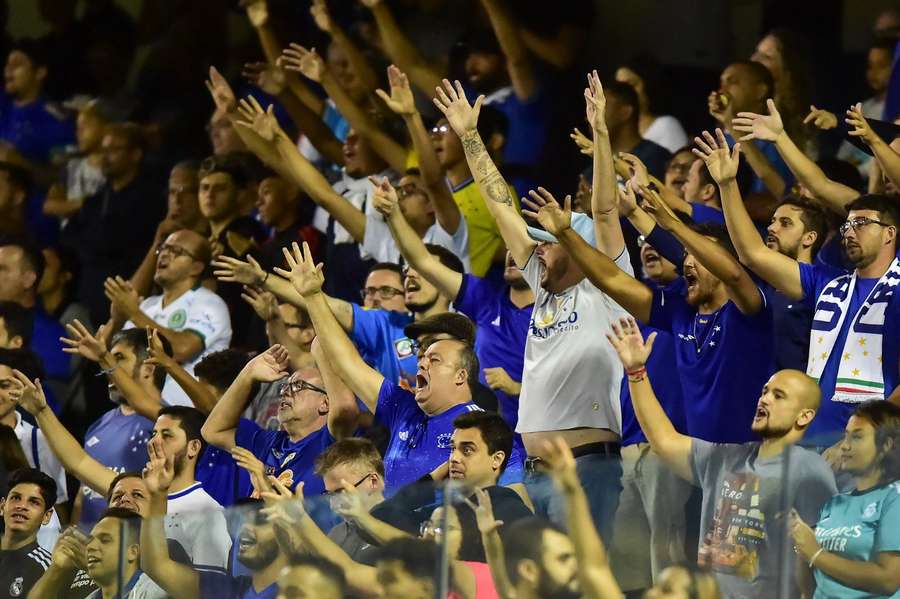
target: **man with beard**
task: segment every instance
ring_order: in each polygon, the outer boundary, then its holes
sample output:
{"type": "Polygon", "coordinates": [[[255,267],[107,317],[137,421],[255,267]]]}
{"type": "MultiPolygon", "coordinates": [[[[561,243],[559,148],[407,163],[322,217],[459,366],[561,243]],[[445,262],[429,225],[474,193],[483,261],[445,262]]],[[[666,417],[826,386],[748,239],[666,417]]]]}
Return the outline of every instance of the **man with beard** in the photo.
{"type": "Polygon", "coordinates": [[[561,527],[539,517],[520,519],[507,527],[501,529],[506,575],[515,590],[515,596],[520,599],[579,599],[583,597],[579,577],[579,567],[573,542],[561,527]]]}
{"type": "MultiPolygon", "coordinates": [[[[210,353],[228,348],[232,337],[231,320],[228,307],[220,296],[199,284],[210,260],[209,242],[197,232],[186,229],[171,233],[157,249],[157,261],[154,281],[162,290],[161,295],[154,295],[140,301],[137,293],[121,278],[109,278],[105,283],[107,296],[112,304],[112,327],[155,329],[171,343],[173,356],[189,374],[193,374],[193,368],[202,358],[210,353]]],[[[192,401],[174,379],[167,375],[162,392],[163,405],[192,405],[192,401]]]]}
{"type": "Polygon", "coordinates": [[[645,368],[656,336],[651,333],[645,342],[632,318],[612,323],[613,333],[607,335],[625,369],[637,417],[653,449],[676,474],[702,489],[703,499],[698,560],[713,570],[725,596],[746,599],[758,597],[781,597],[781,576],[791,578],[795,558],[788,549],[787,526],[783,519],[785,506],[795,509],[804,519],[817,517],[824,502],[836,492],[834,477],[827,463],[817,453],[793,446],[800,441],[813,421],[822,396],[814,379],[796,370],[781,370],[771,376],[762,388],[751,424],[752,433],[763,440],[738,444],[716,444],[676,432],[656,398],[645,368]],[[786,472],[789,477],[782,485],[786,472]]]}
{"type": "MultiPolygon", "coordinates": [[[[200,433],[204,417],[197,409],[180,406],[161,408],[149,439],[172,455],[174,472],[165,525],[168,536],[178,542],[187,554],[195,567],[213,571],[226,569],[231,540],[228,535],[223,508],[209,496],[195,477],[197,462],[203,452],[204,444],[200,433]]],[[[48,407],[39,381],[30,381],[19,372],[15,376],[23,386],[20,404],[34,416],[39,425],[48,437],[51,448],[69,472],[81,480],[85,489],[93,489],[104,508],[103,497],[115,493],[113,483],[117,481],[117,472],[103,465],[79,447],[77,442],[59,421],[48,407]]],[[[82,513],[81,523],[92,524],[98,520],[98,515],[92,518],[86,506],[82,513]]],[[[137,445],[130,452],[137,455],[131,459],[146,462],[137,445]]],[[[87,446],[91,448],[91,440],[98,439],[89,428],[87,446]]],[[[131,471],[140,470],[142,464],[127,469],[131,471]]],[[[104,431],[104,440],[113,435],[104,431]]],[[[115,430],[115,435],[123,435],[123,431],[115,430]]],[[[142,438],[140,445],[147,443],[147,438],[142,438]]]]}
{"type": "Polygon", "coordinates": [[[144,479],[151,496],[149,513],[141,529],[141,568],[174,599],[275,599],[278,591],[276,581],[288,562],[276,539],[274,528],[255,508],[249,511],[237,537],[237,560],[251,572],[249,576],[232,577],[224,572],[199,571],[171,559],[162,522],[167,513],[167,502],[173,498],[172,488],[177,478],[174,455],[155,439],[148,446],[150,459],[144,472],[144,479]]]}
{"type": "Polygon", "coordinates": [[[762,243],[740,206],[742,202],[740,194],[728,177],[739,157],[706,134],[702,149],[721,172],[724,204],[731,234],[742,260],[761,277],[793,300],[802,302],[814,312],[810,336],[807,373],[817,380],[826,399],[808,434],[816,445],[830,445],[838,440],[856,403],[880,398],[900,403],[900,302],[893,290],[900,279],[900,261],[897,257],[897,230],[900,223],[900,212],[893,197],[874,194],[861,196],[847,205],[848,218],[840,227],[843,248],[854,269],[850,271],[822,264],[805,264],[762,243]]]}
{"type": "MultiPolygon", "coordinates": [[[[288,256],[289,273],[292,285],[306,299],[306,306],[320,342],[335,371],[374,415],[378,422],[389,429],[390,438],[384,461],[386,485],[388,494],[436,469],[446,461],[453,420],[463,412],[481,410],[472,400],[472,389],[477,380],[478,362],[472,346],[448,334],[431,335],[432,342],[420,352],[414,393],[389,380],[364,362],[332,313],[322,289],[323,276],[313,261],[307,246],[288,256]]],[[[410,304],[410,281],[407,277],[407,304],[410,304]]]]}
{"type": "Polygon", "coordinates": [[[37,544],[38,532],[42,525],[50,522],[57,499],[57,487],[53,479],[33,468],[22,468],[11,473],[8,480],[9,490],[0,502],[0,513],[5,528],[0,539],[0,592],[10,597],[25,596],[50,565],[50,553],[37,544]]]}

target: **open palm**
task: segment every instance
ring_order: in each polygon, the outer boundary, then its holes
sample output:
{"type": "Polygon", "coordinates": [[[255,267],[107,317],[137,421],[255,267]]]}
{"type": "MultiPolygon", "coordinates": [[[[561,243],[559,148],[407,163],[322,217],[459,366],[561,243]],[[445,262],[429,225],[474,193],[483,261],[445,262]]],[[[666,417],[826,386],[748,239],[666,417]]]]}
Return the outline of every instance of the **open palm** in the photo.
{"type": "Polygon", "coordinates": [[[651,352],[656,336],[656,332],[650,333],[645,342],[634,319],[629,317],[621,319],[618,323],[614,322],[610,323],[612,333],[606,335],[617,353],[626,370],[630,371],[644,366],[651,352]]]}
{"type": "Polygon", "coordinates": [[[529,191],[529,198],[522,198],[522,203],[528,210],[523,209],[522,214],[534,219],[548,232],[558,237],[564,230],[570,227],[572,215],[571,206],[571,196],[566,196],[563,208],[545,188],[539,187],[537,191],[533,190],[529,191]]]}
{"type": "Polygon", "coordinates": [[[456,80],[452,85],[449,80],[443,79],[443,87],[437,87],[434,102],[435,106],[443,113],[451,127],[458,136],[462,137],[465,133],[476,130],[481,107],[485,97],[481,94],[472,106],[469,102],[460,82],[456,80]]]}
{"type": "Polygon", "coordinates": [[[214,275],[218,280],[225,282],[233,282],[248,285],[258,285],[262,284],[266,274],[258,262],[248,255],[246,261],[226,256],[220,256],[213,261],[214,275]]]}
{"type": "Polygon", "coordinates": [[[289,47],[283,50],[283,53],[280,59],[280,66],[288,70],[299,72],[312,81],[321,82],[325,70],[325,66],[323,61],[314,48],[308,49],[296,43],[291,43],[289,47]]]}
{"type": "Polygon", "coordinates": [[[416,112],[414,97],[407,76],[399,68],[394,65],[390,65],[387,71],[390,87],[390,95],[380,89],[376,90],[376,94],[383,100],[390,110],[399,115],[410,115],[416,112]]]}
{"type": "Polygon", "coordinates": [[[767,103],[769,115],[758,114],[750,112],[739,112],[732,122],[732,126],[736,132],[745,133],[740,141],[747,141],[755,139],[766,141],[776,141],[784,131],[784,127],[781,115],[777,109],[773,100],[769,99],[767,103]]]}
{"type": "Polygon", "coordinates": [[[720,129],[716,129],[716,139],[707,131],[703,131],[701,137],[695,137],[696,148],[692,150],[694,154],[700,157],[704,162],[711,176],[719,184],[735,179],[739,167],[740,143],[735,143],[733,148],[729,150],[724,134],[720,129]]]}
{"type": "Polygon", "coordinates": [[[304,241],[302,251],[295,241],[290,252],[287,248],[282,248],[288,268],[287,270],[278,268],[274,269],[276,273],[288,279],[301,296],[308,297],[320,292],[324,283],[321,264],[317,265],[313,260],[308,244],[304,241]]]}

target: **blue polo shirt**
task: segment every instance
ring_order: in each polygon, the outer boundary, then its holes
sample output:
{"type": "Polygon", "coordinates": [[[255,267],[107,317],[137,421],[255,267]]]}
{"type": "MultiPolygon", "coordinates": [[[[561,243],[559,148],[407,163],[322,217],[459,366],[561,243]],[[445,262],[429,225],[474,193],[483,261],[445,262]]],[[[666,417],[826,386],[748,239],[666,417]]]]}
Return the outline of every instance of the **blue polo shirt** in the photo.
{"type": "Polygon", "coordinates": [[[353,314],[353,325],[349,335],[357,347],[364,361],[393,383],[399,383],[401,379],[414,386],[418,368],[416,355],[412,347],[412,341],[404,334],[404,328],[413,321],[412,314],[378,309],[372,310],[364,308],[357,304],[352,304],[353,314]]]}
{"type": "Polygon", "coordinates": [[[251,576],[244,576],[234,577],[227,574],[198,571],[200,594],[200,599],[275,599],[278,595],[278,587],[276,582],[258,592],[253,589],[251,576]]]}
{"type": "Polygon", "coordinates": [[[53,149],[75,143],[74,127],[72,122],[62,118],[48,109],[46,101],[42,98],[23,106],[17,106],[9,95],[2,93],[0,97],[0,139],[14,145],[17,151],[27,159],[39,162],[47,162],[53,149]]]}
{"type": "MultiPolygon", "coordinates": [[[[857,404],[833,401],[840,360],[844,353],[850,329],[860,309],[879,280],[857,278],[848,310],[833,349],[827,357],[827,362],[818,382],[822,393],[822,401],[818,411],[805,436],[805,441],[821,445],[828,445],[837,441],[857,404]]],[[[882,356],[871,355],[872,360],[881,359],[885,398],[889,395],[900,381],[898,366],[900,362],[900,302],[897,298],[897,292],[882,298],[888,303],[885,314],[882,335],[882,356]]],[[[800,264],[800,273],[804,296],[803,302],[814,314],[817,310],[825,315],[829,310],[828,305],[837,302],[824,298],[820,301],[821,291],[833,280],[849,273],[845,270],[822,264],[800,264]]],[[[831,322],[813,321],[812,327],[813,333],[826,332],[837,326],[837,311],[831,322]]],[[[811,338],[810,352],[816,352],[820,336],[813,334],[811,338]]]]}
{"type": "Polygon", "coordinates": [[[713,314],[699,314],[679,292],[670,288],[655,290],[649,326],[673,333],[679,377],[682,385],[688,435],[715,443],[742,443],[755,439],[750,428],[762,387],[774,370],[774,352],[771,307],[767,304],[755,315],[744,315],[730,299],[713,314]]]}
{"type": "Polygon", "coordinates": [[[266,465],[266,475],[275,476],[290,489],[294,489],[297,483],[304,481],[304,496],[321,495],[325,490],[324,481],[314,473],[314,467],[317,457],[335,441],[326,426],[296,442],[292,442],[284,430],[272,431],[263,429],[254,422],[246,419],[241,419],[238,424],[235,437],[236,444],[249,450],[266,465]]]}
{"type": "MultiPolygon", "coordinates": [[[[483,369],[501,367],[516,381],[522,381],[525,347],[533,304],[518,309],[509,299],[509,286],[468,274],[464,274],[457,296],[453,303],[456,310],[470,318],[478,327],[475,349],[482,370],[479,374],[479,380],[482,384],[487,385],[483,369]]],[[[498,399],[501,414],[514,431],[518,416],[518,396],[509,395],[499,390],[492,390],[498,399]]]]}
{"type": "Polygon", "coordinates": [[[403,486],[413,482],[437,468],[449,459],[451,437],[454,430],[453,422],[458,415],[473,411],[482,411],[472,402],[454,406],[440,414],[430,417],[424,413],[417,403],[414,394],[385,379],[380,389],[375,413],[375,418],[390,431],[390,439],[384,456],[386,495],[390,496],[403,486]]]}
{"type": "MultiPolygon", "coordinates": [[[[152,433],[154,422],[136,413],[128,415],[123,414],[119,406],[102,415],[86,432],[84,446],[86,453],[100,463],[117,473],[128,472],[141,472],[148,462],[146,444],[152,433]]],[[[107,507],[105,495],[101,495],[82,485],[83,500],[80,524],[91,525],[98,520],[107,507]]]]}

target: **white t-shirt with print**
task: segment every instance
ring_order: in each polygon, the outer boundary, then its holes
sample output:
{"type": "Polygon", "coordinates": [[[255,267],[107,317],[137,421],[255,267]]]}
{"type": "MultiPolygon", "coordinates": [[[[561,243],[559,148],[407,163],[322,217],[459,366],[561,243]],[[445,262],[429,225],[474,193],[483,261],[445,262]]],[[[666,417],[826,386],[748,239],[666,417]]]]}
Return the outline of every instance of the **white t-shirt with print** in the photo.
{"type": "Polygon", "coordinates": [[[194,568],[210,571],[227,571],[228,557],[232,542],[228,532],[224,508],[204,490],[201,482],[196,482],[186,489],[168,495],[167,515],[165,517],[165,536],[179,543],[192,561],[194,568]]]}
{"type": "MultiPolygon", "coordinates": [[[[623,375],[622,364],[605,335],[610,330],[609,323],[628,314],[621,306],[586,279],[556,295],[541,288],[540,283],[544,268],[534,253],[523,270],[523,276],[535,293],[535,301],[526,343],[522,386],[519,401],[517,433],[566,430],[583,427],[605,429],[621,434],[620,388],[623,375]]],[[[633,276],[628,251],[624,250],[615,260],[618,267],[633,276]]]]}
{"type": "MultiPolygon", "coordinates": [[[[151,296],[141,303],[140,308],[143,313],[160,326],[176,331],[191,331],[199,335],[203,342],[203,349],[192,361],[180,363],[187,372],[193,375],[195,365],[207,354],[229,348],[232,332],[229,310],[226,304],[218,295],[201,285],[186,292],[164,308],[162,295],[151,296]]],[[[187,395],[171,377],[167,375],[162,393],[162,402],[167,405],[177,405],[192,406],[192,402],[187,395]]],[[[130,320],[124,328],[130,328],[135,326],[130,320]]]]}

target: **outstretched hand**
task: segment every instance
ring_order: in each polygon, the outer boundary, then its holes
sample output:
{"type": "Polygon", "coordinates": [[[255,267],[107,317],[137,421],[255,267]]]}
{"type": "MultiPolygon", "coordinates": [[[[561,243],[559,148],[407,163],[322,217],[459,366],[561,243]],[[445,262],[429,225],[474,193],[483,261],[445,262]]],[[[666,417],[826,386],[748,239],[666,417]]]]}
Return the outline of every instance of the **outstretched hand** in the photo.
{"type": "Polygon", "coordinates": [[[47,400],[39,379],[35,379],[32,383],[25,374],[15,368],[12,372],[15,383],[18,388],[13,390],[13,396],[16,400],[16,403],[24,409],[31,415],[35,416],[48,407],[47,400]]]}
{"type": "Polygon", "coordinates": [[[828,130],[836,128],[838,123],[837,115],[827,110],[818,108],[814,105],[811,105],[809,114],[804,119],[803,123],[806,124],[812,123],[817,128],[823,130],[828,130]]]}
{"type": "Polygon", "coordinates": [[[559,238],[563,231],[571,226],[572,213],[571,208],[571,195],[566,196],[563,207],[561,207],[554,197],[544,187],[539,187],[537,191],[529,190],[529,198],[522,198],[521,202],[523,206],[522,214],[536,220],[546,231],[559,238]]]}
{"type": "Polygon", "coordinates": [[[231,113],[235,109],[237,102],[233,90],[228,82],[214,66],[210,66],[209,71],[209,78],[205,83],[218,110],[224,113],[231,113]]]}
{"type": "Polygon", "coordinates": [[[272,488],[265,474],[266,469],[265,464],[261,461],[250,451],[240,446],[236,446],[231,449],[231,454],[235,462],[239,467],[248,472],[254,490],[253,497],[257,498],[261,497],[262,493],[271,491],[272,488]]]}
{"type": "Polygon", "coordinates": [[[461,138],[467,133],[476,130],[481,107],[485,99],[485,95],[479,95],[476,99],[474,105],[470,104],[461,83],[457,80],[452,85],[449,80],[443,78],[443,86],[436,87],[436,96],[433,101],[435,105],[447,119],[449,124],[456,134],[461,138]]]}
{"type": "Polygon", "coordinates": [[[693,153],[704,161],[707,169],[714,180],[720,185],[735,179],[739,168],[740,142],[735,143],[733,148],[729,151],[726,139],[721,129],[716,129],[716,139],[707,131],[702,131],[702,137],[694,137],[697,148],[692,149],[693,153]]]}
{"type": "Polygon", "coordinates": [[[416,109],[414,97],[406,74],[401,71],[398,67],[392,64],[388,67],[387,71],[390,88],[390,94],[380,89],[374,90],[380,99],[381,98],[390,110],[399,115],[404,116],[416,114],[416,109]]]}
{"type": "Polygon", "coordinates": [[[611,333],[607,333],[607,338],[615,349],[626,371],[632,371],[645,366],[651,352],[656,336],[656,332],[651,332],[645,341],[642,336],[639,328],[633,318],[621,318],[618,324],[614,321],[610,323],[611,333]]]}
{"type": "Polygon", "coordinates": [[[749,141],[755,139],[774,142],[785,132],[782,118],[773,100],[768,98],[767,103],[769,114],[765,115],[748,112],[739,112],[732,122],[733,131],[747,134],[741,137],[739,141],[749,141]]]}
{"type": "Polygon", "coordinates": [[[252,95],[241,100],[238,109],[241,119],[235,122],[236,125],[247,129],[254,133],[261,139],[267,142],[272,142],[280,135],[284,135],[274,115],[274,107],[271,103],[265,111],[252,95]]]}
{"type": "Polygon", "coordinates": [[[346,480],[342,479],[340,481],[342,492],[333,496],[332,503],[332,509],[345,519],[351,521],[357,522],[367,516],[369,512],[363,501],[362,495],[359,490],[346,480]]]}
{"type": "Polygon", "coordinates": [[[265,351],[255,357],[244,367],[243,372],[254,382],[274,382],[282,379],[290,375],[290,356],[288,350],[283,346],[279,344],[275,344],[265,351]]]}
{"type": "Polygon", "coordinates": [[[276,273],[288,279],[301,296],[308,297],[320,292],[324,283],[323,264],[315,264],[307,242],[303,242],[302,250],[295,241],[290,252],[287,248],[282,248],[287,264],[287,270],[278,268],[274,269],[276,273]]]}
{"type": "Polygon", "coordinates": [[[60,337],[60,341],[67,346],[63,348],[64,353],[77,354],[93,362],[99,362],[107,352],[107,348],[105,343],[100,335],[94,336],[88,330],[77,318],[71,323],[65,325],[71,338],[60,337]]]}
{"type": "Polygon", "coordinates": [[[632,188],[637,190],[641,198],[640,206],[646,212],[655,220],[660,227],[666,230],[670,230],[681,221],[671,208],[663,200],[655,185],[640,185],[633,179],[628,182],[632,184],[632,188]]]}
{"type": "Polygon", "coordinates": [[[119,314],[126,319],[133,319],[140,309],[141,298],[131,285],[131,283],[120,276],[106,278],[104,285],[104,293],[119,314]]]}
{"type": "Polygon", "coordinates": [[[861,102],[849,108],[846,113],[847,117],[845,121],[852,129],[848,134],[855,137],[861,137],[866,144],[871,146],[873,143],[877,142],[880,138],[874,131],[863,114],[861,102]]]}
{"type": "Polygon", "coordinates": [[[269,17],[268,7],[266,0],[240,0],[240,6],[244,8],[252,26],[256,28],[262,27],[267,24],[269,17]]]}
{"type": "Polygon", "coordinates": [[[487,534],[496,530],[502,526],[505,522],[496,520],[493,512],[491,499],[489,493],[484,489],[477,489],[475,492],[477,503],[472,502],[469,498],[464,498],[464,502],[472,509],[475,514],[478,528],[482,534],[487,534]]]}
{"type": "Polygon", "coordinates": [[[160,437],[155,435],[147,444],[148,452],[150,459],[143,471],[142,476],[151,494],[158,495],[166,495],[175,477],[174,456],[166,452],[160,437]]]}
{"type": "Polygon", "coordinates": [[[587,75],[588,86],[584,91],[584,96],[586,104],[586,119],[595,132],[605,132],[607,129],[605,118],[605,110],[606,100],[597,70],[594,70],[587,75]]]}
{"type": "Polygon", "coordinates": [[[247,81],[256,86],[266,93],[272,96],[278,96],[283,92],[286,86],[286,75],[283,69],[277,65],[264,62],[255,62],[253,63],[246,63],[242,71],[242,75],[247,81]]]}
{"type": "Polygon", "coordinates": [[[245,285],[241,297],[246,303],[250,305],[259,318],[266,322],[274,320],[279,316],[277,300],[273,293],[254,287],[245,285]]]}
{"type": "Polygon", "coordinates": [[[326,33],[330,33],[332,29],[332,21],[325,0],[313,0],[310,9],[310,13],[313,18],[316,25],[320,30],[326,33]]]}
{"type": "Polygon", "coordinates": [[[286,70],[299,72],[311,80],[317,82],[321,82],[326,69],[324,62],[314,48],[308,49],[296,43],[291,43],[289,47],[284,49],[282,55],[278,60],[278,65],[286,70]]]}
{"type": "Polygon", "coordinates": [[[592,156],[593,154],[593,141],[576,127],[575,127],[569,136],[574,142],[578,148],[581,154],[592,156]]]}
{"type": "Polygon", "coordinates": [[[214,269],[213,274],[220,281],[238,283],[253,286],[262,286],[266,277],[266,273],[258,262],[253,257],[248,254],[246,257],[246,261],[222,255],[215,259],[212,263],[214,269]]]}
{"type": "Polygon", "coordinates": [[[147,327],[148,351],[148,358],[144,360],[144,363],[156,366],[160,366],[164,369],[176,365],[177,361],[170,355],[166,352],[158,329],[151,327],[147,327]]]}
{"type": "Polygon", "coordinates": [[[369,181],[373,184],[374,188],[373,197],[373,205],[377,211],[385,217],[385,219],[389,219],[399,204],[399,198],[395,188],[391,184],[387,177],[383,177],[379,180],[375,177],[369,177],[369,181]]]}

